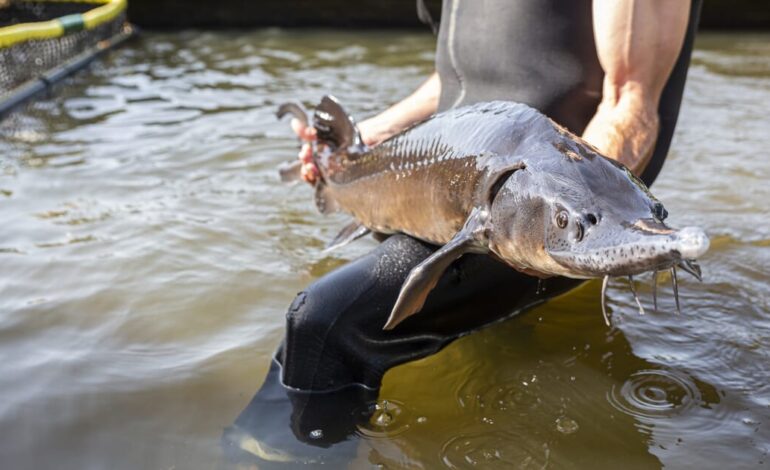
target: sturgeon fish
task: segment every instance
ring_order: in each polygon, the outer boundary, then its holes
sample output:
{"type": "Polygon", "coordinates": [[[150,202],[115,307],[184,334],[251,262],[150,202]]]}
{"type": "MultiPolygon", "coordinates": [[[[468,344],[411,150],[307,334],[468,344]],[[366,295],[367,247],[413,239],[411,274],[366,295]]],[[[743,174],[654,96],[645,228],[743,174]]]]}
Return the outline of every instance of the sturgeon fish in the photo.
{"type": "MultiPolygon", "coordinates": [[[[609,326],[605,303],[608,278],[629,275],[635,299],[643,313],[631,276],[650,271],[671,270],[678,310],[677,265],[700,280],[701,272],[696,260],[707,251],[710,241],[702,229],[691,226],[677,230],[666,225],[667,210],[624,165],[601,155],[598,150],[528,105],[500,101],[480,103],[439,113],[371,148],[364,145],[353,119],[332,96],[325,96],[313,113],[312,123],[300,104],[284,103],[276,113],[279,118],[289,114],[316,128],[318,137],[313,159],[321,175],[315,185],[315,203],[322,213],[344,211],[355,218],[330,244],[337,247],[371,232],[386,234],[401,232],[441,247],[413,269],[407,277],[384,328],[390,329],[422,308],[426,298],[450,264],[465,253],[491,254],[521,272],[543,278],[558,276],[581,279],[602,278],[602,313],[609,326]]],[[[280,170],[283,180],[299,178],[299,161],[280,170]]]]}

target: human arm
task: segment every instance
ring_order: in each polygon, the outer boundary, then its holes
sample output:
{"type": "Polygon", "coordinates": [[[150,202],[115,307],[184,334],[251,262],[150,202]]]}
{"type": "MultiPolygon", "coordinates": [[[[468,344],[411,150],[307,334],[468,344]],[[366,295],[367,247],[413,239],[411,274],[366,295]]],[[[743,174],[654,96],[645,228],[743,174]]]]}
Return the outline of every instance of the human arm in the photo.
{"type": "Polygon", "coordinates": [[[639,176],[651,158],[659,130],[658,106],[661,94],[680,52],[686,32],[690,6],[690,0],[593,0],[594,34],[599,60],[605,73],[602,90],[602,99],[594,116],[583,133],[583,138],[598,148],[602,153],[623,163],[639,176]]]}
{"type": "MultiPolygon", "coordinates": [[[[424,119],[436,112],[438,105],[441,87],[438,75],[435,71],[419,88],[410,95],[381,113],[359,123],[358,126],[363,142],[370,146],[376,145],[414,123],[424,119]]],[[[312,183],[316,180],[318,173],[312,162],[312,149],[309,143],[316,138],[315,129],[303,125],[299,120],[293,119],[291,125],[294,131],[305,143],[300,150],[299,157],[303,164],[301,172],[302,176],[307,182],[312,183]]]]}
{"type": "Polygon", "coordinates": [[[362,121],[358,126],[365,144],[372,146],[376,145],[409,126],[430,116],[436,112],[441,88],[439,76],[435,71],[418,89],[409,96],[377,115],[362,121]]]}

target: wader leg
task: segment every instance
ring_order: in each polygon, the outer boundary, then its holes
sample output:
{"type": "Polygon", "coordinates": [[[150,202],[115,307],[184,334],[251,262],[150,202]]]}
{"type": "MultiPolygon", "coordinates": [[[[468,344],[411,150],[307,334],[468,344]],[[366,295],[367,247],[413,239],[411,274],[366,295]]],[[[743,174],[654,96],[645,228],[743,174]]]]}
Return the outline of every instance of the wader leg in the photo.
{"type": "Polygon", "coordinates": [[[403,235],[394,235],[370,253],[319,279],[298,295],[288,311],[286,337],[275,357],[283,367],[282,379],[285,385],[302,390],[329,390],[359,383],[370,388],[378,388],[383,375],[391,367],[435,353],[457,337],[540,302],[578,283],[556,279],[546,281],[546,293],[536,294],[538,281],[484,255],[465,255],[452,265],[429,296],[424,309],[388,332],[382,329],[398,296],[401,286],[410,270],[433,252],[435,247],[403,235]]]}
{"type": "Polygon", "coordinates": [[[297,296],[288,311],[286,336],[276,355],[265,383],[224,436],[224,445],[242,456],[243,446],[237,443],[246,436],[258,440],[266,450],[272,445],[291,452],[295,463],[312,454],[312,460],[337,459],[346,453],[337,445],[333,454],[319,449],[343,441],[354,432],[356,425],[369,418],[384,373],[391,367],[435,353],[458,337],[496,321],[504,319],[578,285],[578,281],[557,278],[546,280],[546,290],[538,293],[537,279],[526,276],[485,255],[466,255],[453,264],[429,296],[424,309],[389,331],[382,330],[408,272],[432,253],[435,247],[403,235],[393,235],[368,254],[322,277],[297,296]]]}

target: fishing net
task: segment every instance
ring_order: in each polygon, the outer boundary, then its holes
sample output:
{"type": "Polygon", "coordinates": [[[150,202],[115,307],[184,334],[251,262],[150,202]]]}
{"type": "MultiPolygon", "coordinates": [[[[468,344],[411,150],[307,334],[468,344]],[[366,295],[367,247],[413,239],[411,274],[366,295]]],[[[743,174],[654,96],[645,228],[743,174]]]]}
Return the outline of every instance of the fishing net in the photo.
{"type": "Polygon", "coordinates": [[[120,42],[131,35],[131,29],[126,20],[126,0],[44,1],[10,0],[0,0],[0,118],[18,103],[85,65],[101,52],[120,42]]]}

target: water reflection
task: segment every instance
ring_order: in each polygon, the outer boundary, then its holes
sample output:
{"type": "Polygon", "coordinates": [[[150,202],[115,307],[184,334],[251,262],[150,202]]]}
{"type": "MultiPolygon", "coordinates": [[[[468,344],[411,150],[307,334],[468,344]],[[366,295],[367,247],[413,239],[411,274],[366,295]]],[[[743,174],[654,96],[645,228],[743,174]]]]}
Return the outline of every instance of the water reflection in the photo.
{"type": "Polygon", "coordinates": [[[408,429],[411,420],[400,403],[377,400],[377,391],[360,386],[354,385],[327,392],[310,392],[291,389],[281,384],[281,365],[274,360],[263,385],[231,426],[225,430],[222,439],[222,446],[230,462],[239,465],[254,463],[263,469],[284,464],[323,465],[344,465],[353,460],[357,452],[359,437],[374,439],[396,435],[408,429]]]}

